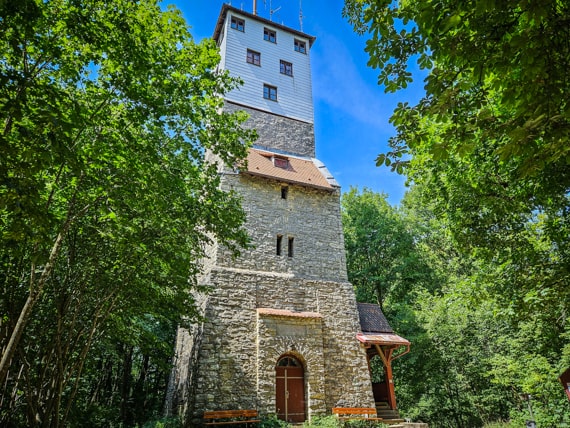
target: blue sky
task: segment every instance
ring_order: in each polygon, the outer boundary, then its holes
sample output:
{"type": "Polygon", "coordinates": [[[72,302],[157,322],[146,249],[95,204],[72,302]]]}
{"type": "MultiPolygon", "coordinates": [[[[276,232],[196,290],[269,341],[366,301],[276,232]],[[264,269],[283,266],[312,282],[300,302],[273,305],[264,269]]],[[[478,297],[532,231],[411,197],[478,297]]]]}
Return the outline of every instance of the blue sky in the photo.
{"type": "MultiPolygon", "coordinates": [[[[375,167],[375,158],[380,153],[386,151],[388,138],[395,133],[388,120],[398,102],[406,101],[416,104],[423,92],[423,82],[419,78],[404,92],[388,95],[377,83],[377,71],[366,66],[368,57],[364,50],[366,37],[356,35],[347,21],[342,16],[343,0],[302,0],[303,22],[302,31],[318,38],[311,50],[316,147],[317,157],[326,165],[346,192],[352,187],[367,188],[388,194],[388,201],[393,205],[398,204],[405,191],[404,178],[384,167],[375,167]]],[[[174,4],[180,9],[191,28],[192,34],[197,41],[212,35],[217,18],[224,0],[166,0],[165,4],[174,4]]],[[[300,0],[257,0],[257,15],[270,19],[270,9],[275,11],[272,16],[273,21],[300,30],[299,14],[300,0]]],[[[232,0],[232,5],[252,13],[253,0],[232,0]]]]}

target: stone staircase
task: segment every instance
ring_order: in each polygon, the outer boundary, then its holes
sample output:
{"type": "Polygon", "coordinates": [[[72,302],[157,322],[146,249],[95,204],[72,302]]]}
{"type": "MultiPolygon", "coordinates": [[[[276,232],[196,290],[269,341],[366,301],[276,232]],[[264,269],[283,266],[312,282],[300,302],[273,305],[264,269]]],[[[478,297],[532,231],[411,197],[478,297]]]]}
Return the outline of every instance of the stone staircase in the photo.
{"type": "Polygon", "coordinates": [[[406,421],[400,418],[399,411],[391,409],[387,402],[376,402],[376,408],[378,417],[383,419],[383,423],[391,426],[391,428],[402,428],[405,426],[401,424],[406,421]]]}

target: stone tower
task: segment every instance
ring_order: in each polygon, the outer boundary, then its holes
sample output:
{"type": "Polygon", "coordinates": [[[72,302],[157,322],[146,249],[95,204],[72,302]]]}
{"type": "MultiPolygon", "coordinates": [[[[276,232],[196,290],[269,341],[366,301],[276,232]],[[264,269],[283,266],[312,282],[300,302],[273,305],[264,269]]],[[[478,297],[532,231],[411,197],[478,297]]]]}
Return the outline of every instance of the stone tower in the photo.
{"type": "Polygon", "coordinates": [[[247,216],[247,225],[254,247],[235,260],[222,246],[212,246],[201,283],[211,287],[211,293],[195,297],[205,321],[178,332],[175,365],[171,385],[175,385],[170,401],[173,411],[183,414],[188,425],[198,425],[205,410],[256,409],[263,415],[277,414],[280,419],[298,422],[329,413],[334,406],[375,407],[365,350],[355,336],[361,331],[353,286],[348,281],[340,209],[340,188],[325,166],[315,158],[315,147],[310,62],[310,49],[316,38],[225,4],[222,8],[214,32],[222,57],[220,67],[241,78],[245,84],[227,95],[225,109],[244,110],[251,116],[245,126],[256,128],[260,137],[249,153],[247,170],[223,172],[223,187],[241,193],[247,216]]]}

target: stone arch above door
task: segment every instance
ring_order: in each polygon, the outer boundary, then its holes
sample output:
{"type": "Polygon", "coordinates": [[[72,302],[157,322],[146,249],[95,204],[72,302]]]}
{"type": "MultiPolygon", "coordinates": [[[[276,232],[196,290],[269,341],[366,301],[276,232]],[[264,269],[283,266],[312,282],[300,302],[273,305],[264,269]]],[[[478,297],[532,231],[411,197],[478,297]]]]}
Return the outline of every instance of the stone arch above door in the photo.
{"type": "Polygon", "coordinates": [[[277,406],[276,397],[276,368],[279,361],[285,356],[294,358],[300,362],[303,369],[306,419],[310,419],[314,415],[322,415],[326,414],[325,395],[325,380],[322,326],[320,317],[306,317],[280,316],[282,311],[271,310],[270,314],[263,310],[258,310],[257,332],[258,336],[257,370],[258,376],[258,408],[261,414],[275,414],[277,406]]]}

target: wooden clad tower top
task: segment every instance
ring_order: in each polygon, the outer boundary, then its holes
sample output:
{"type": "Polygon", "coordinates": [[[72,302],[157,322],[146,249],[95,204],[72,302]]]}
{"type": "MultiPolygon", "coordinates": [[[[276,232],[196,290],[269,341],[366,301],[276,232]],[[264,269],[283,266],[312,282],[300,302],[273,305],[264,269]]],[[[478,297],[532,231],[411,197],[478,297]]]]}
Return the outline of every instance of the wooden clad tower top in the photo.
{"type": "Polygon", "coordinates": [[[243,85],[227,94],[226,101],[292,119],[313,124],[313,108],[310,61],[310,50],[315,37],[225,4],[221,10],[213,36],[220,49],[221,58],[220,69],[229,70],[231,75],[241,78],[243,85]]]}

